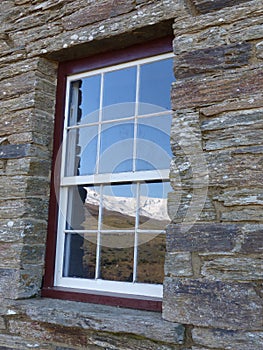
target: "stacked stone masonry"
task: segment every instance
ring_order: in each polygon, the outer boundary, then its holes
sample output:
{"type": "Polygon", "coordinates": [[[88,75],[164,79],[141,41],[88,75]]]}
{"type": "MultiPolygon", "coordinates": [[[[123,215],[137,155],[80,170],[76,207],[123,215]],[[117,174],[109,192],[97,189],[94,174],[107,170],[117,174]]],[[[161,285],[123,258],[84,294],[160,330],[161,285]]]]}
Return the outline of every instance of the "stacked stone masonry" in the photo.
{"type": "Polygon", "coordinates": [[[75,349],[202,350],[259,350],[263,348],[263,174],[263,9],[261,0],[63,0],[1,0],[0,8],[0,212],[0,349],[26,349],[71,350],[75,349]],[[40,298],[46,241],[57,72],[59,62],[87,56],[144,42],[173,33],[174,65],[175,82],[171,88],[173,119],[171,134],[171,146],[173,153],[170,176],[173,192],[169,194],[168,205],[171,222],[167,229],[167,250],[165,268],[163,314],[157,313],[40,298]]]}

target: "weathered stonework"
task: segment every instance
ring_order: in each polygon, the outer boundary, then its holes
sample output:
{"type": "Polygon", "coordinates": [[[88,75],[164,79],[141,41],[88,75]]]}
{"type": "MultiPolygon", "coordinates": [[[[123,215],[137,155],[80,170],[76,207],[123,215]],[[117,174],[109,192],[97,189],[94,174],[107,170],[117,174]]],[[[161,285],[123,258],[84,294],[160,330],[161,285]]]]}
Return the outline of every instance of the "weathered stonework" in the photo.
{"type": "Polygon", "coordinates": [[[71,350],[75,349],[110,350],[207,350],[211,349],[258,350],[263,348],[263,326],[262,322],[263,278],[262,254],[263,250],[263,190],[262,179],[263,151],[263,73],[263,9],[261,0],[127,0],[1,0],[0,5],[0,104],[1,108],[0,131],[0,349],[71,350]],[[173,34],[175,81],[171,89],[173,116],[171,132],[171,146],[174,156],[172,160],[170,177],[173,190],[169,195],[168,206],[171,223],[167,228],[167,251],[166,255],[163,314],[147,312],[36,298],[40,293],[43,274],[48,212],[57,69],[59,62],[110,51],[164,36],[173,34]]]}

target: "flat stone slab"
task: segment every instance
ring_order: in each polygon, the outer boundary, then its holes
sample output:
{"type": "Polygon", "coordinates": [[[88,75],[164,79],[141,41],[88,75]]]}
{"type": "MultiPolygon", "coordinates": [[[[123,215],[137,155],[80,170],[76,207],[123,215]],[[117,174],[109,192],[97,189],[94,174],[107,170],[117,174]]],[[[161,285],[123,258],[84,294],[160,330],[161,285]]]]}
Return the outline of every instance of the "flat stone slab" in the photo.
{"type": "Polygon", "coordinates": [[[146,311],[120,308],[102,305],[52,299],[40,298],[42,299],[32,299],[13,302],[10,307],[16,314],[24,314],[34,321],[45,322],[51,324],[69,327],[75,327],[89,331],[89,330],[101,332],[120,333],[131,334],[157,341],[173,344],[182,344],[184,340],[184,328],[181,324],[169,322],[162,319],[161,313],[146,311]]]}

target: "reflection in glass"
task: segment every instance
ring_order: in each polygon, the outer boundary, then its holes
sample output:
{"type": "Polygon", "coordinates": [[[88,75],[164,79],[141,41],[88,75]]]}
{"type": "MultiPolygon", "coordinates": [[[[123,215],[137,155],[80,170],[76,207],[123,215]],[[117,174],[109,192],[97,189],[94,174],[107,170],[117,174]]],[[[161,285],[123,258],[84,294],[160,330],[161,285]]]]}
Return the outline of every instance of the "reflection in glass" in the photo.
{"type": "Polygon", "coordinates": [[[97,187],[89,186],[84,187],[84,188],[86,192],[84,207],[85,220],[82,225],[84,230],[97,230],[98,228],[98,218],[99,214],[100,198],[100,189],[97,187]]]}
{"type": "Polygon", "coordinates": [[[122,229],[134,229],[135,224],[136,206],[136,190],[134,185],[130,184],[123,184],[121,185],[114,185],[104,186],[103,191],[103,208],[102,225],[102,229],[114,230],[115,229],[121,230],[122,229]]]}
{"type": "Polygon", "coordinates": [[[81,102],[80,107],[82,112],[81,114],[81,118],[79,121],[80,124],[92,123],[98,121],[100,102],[100,90],[101,78],[100,74],[95,76],[87,77],[82,79],[81,90],[80,88],[81,94],[81,102]]]}
{"type": "Polygon", "coordinates": [[[86,233],[82,236],[84,237],[83,244],[83,256],[82,260],[83,266],[83,271],[85,278],[92,279],[96,278],[95,277],[96,263],[96,256],[97,240],[97,236],[96,234],[88,233],[90,234],[86,233]]]}
{"type": "Polygon", "coordinates": [[[163,268],[164,268],[165,250],[165,235],[163,234],[157,235],[159,236],[153,235],[150,239],[149,234],[140,234],[138,240],[139,245],[138,246],[137,276],[137,282],[144,283],[163,284],[164,273],[163,268]],[[148,235],[148,237],[144,236],[148,235]]]}
{"type": "Polygon", "coordinates": [[[160,117],[153,117],[140,119],[138,124],[137,137],[137,151],[136,170],[141,170],[162,169],[169,168],[171,156],[170,138],[171,116],[162,116],[160,117]]]}
{"type": "Polygon", "coordinates": [[[66,153],[65,172],[66,176],[86,175],[93,174],[96,168],[96,163],[98,131],[98,126],[92,126],[90,127],[85,127],[78,129],[69,129],[67,137],[66,153]]]}
{"type": "Polygon", "coordinates": [[[101,238],[101,245],[100,276],[101,279],[117,281],[121,281],[132,282],[133,278],[133,252],[134,250],[130,243],[133,241],[134,235],[129,233],[115,234],[103,234],[101,238]],[[115,248],[120,241],[125,244],[123,248],[115,248]],[[127,246],[127,242],[129,242],[128,248],[127,246]]]}
{"type": "MultiPolygon", "coordinates": [[[[78,234],[65,234],[65,247],[64,251],[63,272],[63,277],[88,278],[95,278],[96,254],[96,244],[92,243],[92,240],[85,239],[82,235],[78,234]]],[[[95,241],[95,237],[95,236],[91,238],[95,241]]]]}
{"type": "Polygon", "coordinates": [[[132,169],[133,147],[134,123],[117,123],[113,124],[102,125],[101,140],[100,158],[99,171],[101,173],[111,173],[115,171],[117,166],[124,161],[126,161],[125,166],[127,167],[124,171],[131,171],[132,169]]]}
{"type": "Polygon", "coordinates": [[[112,105],[120,104],[125,103],[125,108],[116,109],[116,114],[115,118],[112,110],[106,108],[103,112],[103,120],[107,120],[112,119],[131,116],[134,115],[134,103],[128,104],[126,103],[131,102],[135,102],[136,92],[136,67],[127,68],[106,73],[104,77],[103,105],[103,108],[112,105]]]}
{"type": "Polygon", "coordinates": [[[66,157],[65,158],[65,176],[73,176],[77,175],[78,164],[77,160],[79,159],[77,157],[80,151],[80,148],[78,147],[79,131],[78,129],[72,129],[67,132],[66,157]]]}
{"type": "Polygon", "coordinates": [[[83,229],[83,224],[85,220],[85,214],[84,205],[86,196],[86,192],[83,186],[79,185],[80,186],[71,186],[68,190],[68,196],[66,220],[67,223],[66,228],[68,230],[78,230],[83,229]]]}
{"type": "Polygon", "coordinates": [[[139,228],[146,230],[164,230],[166,226],[170,221],[167,210],[167,193],[171,191],[170,183],[166,182],[158,182],[154,183],[147,183],[141,184],[140,189],[140,197],[139,220],[139,228]]]}
{"type": "Polygon", "coordinates": [[[81,118],[82,112],[80,107],[81,101],[81,93],[80,88],[81,84],[81,80],[79,80],[71,82],[70,87],[69,101],[68,122],[67,126],[72,126],[77,125],[79,121],[81,118]]]}
{"type": "MultiPolygon", "coordinates": [[[[139,102],[147,103],[153,105],[152,113],[156,111],[156,105],[164,108],[170,110],[170,91],[171,85],[174,80],[173,70],[172,65],[172,58],[159,61],[145,64],[141,66],[140,77],[140,85],[139,102]]],[[[143,114],[145,111],[139,109],[139,113],[143,114]]],[[[148,108],[148,113],[151,113],[150,108],[148,108]]],[[[146,106],[142,106],[143,110],[146,106]]]]}

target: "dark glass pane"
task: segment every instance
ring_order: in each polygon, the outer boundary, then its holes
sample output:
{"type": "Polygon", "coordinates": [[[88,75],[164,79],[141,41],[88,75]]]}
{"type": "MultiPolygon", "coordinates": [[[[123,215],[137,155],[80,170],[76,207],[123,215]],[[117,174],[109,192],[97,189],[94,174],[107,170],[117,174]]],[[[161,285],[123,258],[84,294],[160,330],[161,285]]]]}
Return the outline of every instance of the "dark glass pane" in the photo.
{"type": "Polygon", "coordinates": [[[84,205],[85,220],[82,225],[85,230],[97,230],[98,228],[98,218],[99,214],[100,198],[100,190],[98,187],[88,186],[84,187],[86,194],[84,205]]]}
{"type": "Polygon", "coordinates": [[[146,230],[164,230],[166,226],[170,221],[167,210],[167,193],[171,191],[171,188],[169,182],[159,182],[155,183],[147,183],[141,184],[140,189],[140,197],[139,220],[139,228],[146,230]]]}
{"type": "Polygon", "coordinates": [[[80,109],[81,99],[81,89],[80,91],[81,84],[81,80],[77,80],[79,81],[75,81],[71,82],[70,87],[69,99],[68,108],[68,116],[67,125],[69,126],[73,126],[77,125],[81,118],[82,114],[81,107],[80,109]]]}
{"type": "Polygon", "coordinates": [[[101,249],[100,272],[100,278],[107,280],[120,281],[132,282],[133,278],[133,254],[134,250],[133,246],[134,235],[129,233],[113,234],[107,233],[109,234],[103,234],[101,238],[101,249]],[[124,245],[124,248],[117,248],[121,245],[124,245]]]}
{"type": "Polygon", "coordinates": [[[84,277],[89,279],[93,279],[95,278],[96,264],[96,257],[97,239],[97,235],[95,234],[87,234],[87,233],[83,235],[84,239],[83,244],[83,256],[82,260],[83,264],[83,271],[84,277]]]}
{"type": "Polygon", "coordinates": [[[97,146],[98,134],[98,126],[92,126],[90,127],[85,127],[76,129],[72,129],[68,131],[67,140],[66,161],[65,165],[66,171],[66,176],[86,175],[93,174],[96,169],[97,146]]]}
{"type": "Polygon", "coordinates": [[[163,234],[158,235],[144,234],[140,234],[138,240],[138,252],[137,275],[137,282],[144,283],[163,284],[164,273],[163,268],[164,268],[165,250],[165,235],[163,234]]]}
{"type": "Polygon", "coordinates": [[[91,76],[92,77],[83,78],[80,91],[81,95],[80,105],[81,111],[81,118],[79,118],[79,123],[83,124],[86,123],[90,123],[98,121],[100,102],[100,91],[101,75],[91,76]]]}
{"type": "Polygon", "coordinates": [[[134,104],[136,96],[136,67],[127,68],[106,73],[104,77],[103,105],[103,120],[107,120],[112,119],[126,117],[134,115],[134,104]],[[111,105],[123,104],[124,102],[124,106],[115,107],[111,108],[104,108],[111,105]]]}
{"type": "Polygon", "coordinates": [[[122,163],[122,170],[127,172],[132,170],[133,147],[134,131],[134,123],[118,123],[114,124],[102,125],[101,140],[100,160],[99,173],[111,173],[115,172],[122,163]]]}
{"type": "Polygon", "coordinates": [[[83,225],[85,220],[85,207],[86,191],[83,186],[71,186],[68,190],[67,213],[61,213],[64,215],[66,214],[66,220],[67,224],[66,229],[69,230],[80,230],[85,229],[83,225]]]}
{"type": "Polygon", "coordinates": [[[135,224],[136,206],[136,189],[134,185],[128,184],[124,184],[122,185],[117,185],[105,186],[103,192],[103,208],[102,225],[102,229],[112,230],[116,229],[120,230],[125,229],[134,229],[135,224]]]}
{"type": "MultiPolygon", "coordinates": [[[[139,102],[145,103],[153,105],[152,109],[148,105],[148,113],[152,113],[156,112],[156,105],[165,109],[170,109],[170,94],[171,84],[175,79],[173,74],[172,63],[172,58],[167,59],[155,62],[145,64],[141,66],[140,77],[140,83],[139,102]]],[[[141,105],[139,109],[139,114],[145,114],[145,106],[141,105]]]]}
{"type": "Polygon", "coordinates": [[[170,138],[171,116],[161,116],[159,117],[153,117],[140,119],[138,124],[137,135],[137,149],[136,166],[136,170],[168,169],[170,166],[170,161],[172,156],[170,144],[170,138]]]}
{"type": "Polygon", "coordinates": [[[89,278],[91,279],[95,278],[96,254],[96,236],[91,237],[85,236],[87,237],[77,234],[66,234],[65,239],[64,260],[63,273],[63,277],[89,278]]]}
{"type": "Polygon", "coordinates": [[[78,185],[80,186],[71,186],[68,191],[68,203],[66,219],[67,219],[67,225],[66,229],[71,230],[98,230],[98,217],[100,200],[99,189],[92,186],[78,185]]]}
{"type": "Polygon", "coordinates": [[[79,129],[72,129],[67,132],[67,134],[66,153],[65,162],[65,176],[72,176],[77,175],[78,169],[78,163],[80,151],[80,148],[78,144],[79,142],[79,129]]]}

